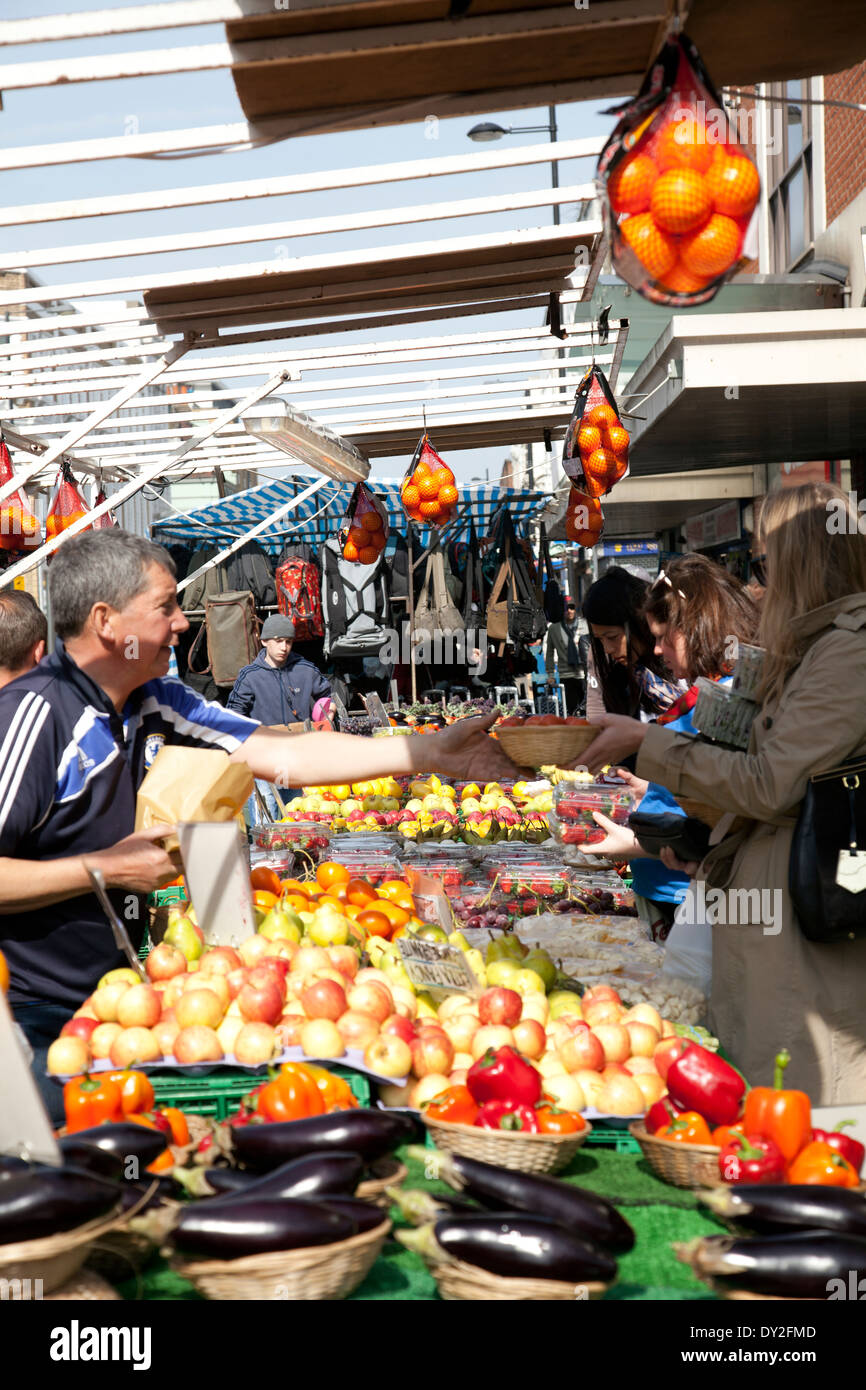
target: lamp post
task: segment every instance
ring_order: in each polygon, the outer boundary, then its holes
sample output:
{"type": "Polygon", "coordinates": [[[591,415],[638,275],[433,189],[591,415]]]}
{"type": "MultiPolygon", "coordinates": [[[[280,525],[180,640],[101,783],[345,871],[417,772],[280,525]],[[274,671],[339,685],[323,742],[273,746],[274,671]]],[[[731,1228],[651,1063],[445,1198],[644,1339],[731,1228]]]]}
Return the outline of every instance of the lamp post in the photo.
{"type": "MultiPolygon", "coordinates": [[[[494,122],[481,122],[468,131],[468,138],[478,142],[490,142],[498,140],[507,135],[529,133],[548,133],[552,144],[557,141],[556,109],[554,105],[548,105],[548,125],[517,127],[504,127],[494,122]]],[[[558,161],[554,160],[551,163],[552,188],[557,189],[559,185],[558,161]]],[[[552,210],[554,225],[560,225],[560,208],[555,203],[552,210]]]]}

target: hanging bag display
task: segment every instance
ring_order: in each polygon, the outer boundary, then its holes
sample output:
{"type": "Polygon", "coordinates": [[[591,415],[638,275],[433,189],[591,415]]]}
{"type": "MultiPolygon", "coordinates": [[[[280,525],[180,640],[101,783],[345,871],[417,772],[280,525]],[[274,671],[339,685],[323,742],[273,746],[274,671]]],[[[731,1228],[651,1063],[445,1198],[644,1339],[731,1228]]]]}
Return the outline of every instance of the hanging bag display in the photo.
{"type": "Polygon", "coordinates": [[[466,559],[466,566],[464,579],[463,620],[465,628],[477,628],[482,621],[486,611],[485,592],[485,581],[481,563],[477,534],[474,523],[470,520],[469,537],[466,559]]]}
{"type": "Polygon", "coordinates": [[[415,609],[415,634],[427,633],[428,637],[439,636],[449,636],[464,630],[463,618],[453,601],[446,586],[444,559],[440,546],[436,542],[428,556],[425,578],[419,601],[415,609]]]}
{"type": "MultiPolygon", "coordinates": [[[[46,518],[46,536],[49,540],[60,534],[87,514],[89,507],[81,493],[68,463],[64,461],[60,467],[46,518]]],[[[93,529],[88,526],[82,530],[93,529]]]]}
{"type": "Polygon", "coordinates": [[[401,498],[407,517],[417,524],[440,528],[450,523],[455,514],[459,498],[459,492],[456,486],[454,474],[432,446],[426,433],[417,447],[401,486],[401,498]]]}
{"type": "Polygon", "coordinates": [[[545,524],[540,522],[540,571],[544,579],[543,600],[544,613],[549,623],[555,623],[563,621],[565,614],[565,603],[560,586],[555,576],[551,560],[545,524]]]}
{"type": "MultiPolygon", "coordinates": [[[[22,489],[18,489],[7,496],[0,505],[0,549],[7,551],[20,551],[39,547],[42,541],[40,524],[31,509],[22,489]]],[[[11,481],[14,475],[8,449],[0,434],[0,485],[11,481]]]]}
{"type": "Polygon", "coordinates": [[[501,529],[504,545],[504,558],[494,583],[487,609],[487,633],[493,641],[532,644],[545,634],[547,623],[524,562],[517,553],[517,540],[510,515],[507,511],[502,518],[501,529]]]}
{"type": "Polygon", "coordinates": [[[833,944],[866,936],[866,759],[860,757],[836,768],[813,775],[809,780],[791,845],[789,865],[789,889],[801,932],[812,943],[833,944]]]}
{"type": "Polygon", "coordinates": [[[323,545],[323,598],[326,623],[326,654],[341,658],[378,656],[389,640],[390,620],[387,581],[387,567],[384,553],[379,555],[374,564],[362,565],[344,560],[340,540],[334,536],[323,545]]]}
{"type": "MultiPolygon", "coordinates": [[[[112,529],[117,527],[117,522],[110,510],[94,520],[92,524],[93,529],[112,529]]],[[[94,502],[94,508],[98,507],[108,500],[104,489],[100,486],[94,502]]]]}
{"type": "Polygon", "coordinates": [[[366,484],[358,483],[353,491],[345,518],[339,530],[339,536],[342,546],[342,557],[347,561],[364,565],[374,563],[385,549],[389,533],[388,514],[384,503],[376,497],[366,484]]]}
{"type": "Polygon", "coordinates": [[[574,406],[565,437],[562,460],[563,471],[574,481],[579,490],[589,497],[597,498],[609,492],[628,472],[629,434],[622,425],[616,403],[605,374],[594,363],[577,388],[574,406]]]}
{"type": "Polygon", "coordinates": [[[187,660],[190,670],[197,675],[210,674],[217,687],[232,687],[241,669],[254,661],[260,649],[260,626],[256,613],[254,597],[250,591],[235,591],[229,590],[205,599],[205,619],[189,652],[187,660]],[[195,662],[201,647],[206,641],[207,661],[205,668],[195,666],[195,662]]]}

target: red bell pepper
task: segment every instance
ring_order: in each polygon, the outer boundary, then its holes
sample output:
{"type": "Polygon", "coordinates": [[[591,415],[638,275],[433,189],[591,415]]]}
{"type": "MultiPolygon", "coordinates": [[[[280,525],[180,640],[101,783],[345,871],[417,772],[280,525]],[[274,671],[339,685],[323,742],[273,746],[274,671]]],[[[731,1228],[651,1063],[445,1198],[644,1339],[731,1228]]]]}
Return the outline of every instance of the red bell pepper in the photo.
{"type": "Polygon", "coordinates": [[[649,1134],[654,1134],[671,1123],[673,1119],[684,1112],[685,1107],[680,1106],[674,1101],[667,1095],[653,1104],[647,1112],[644,1118],[644,1126],[649,1134]]]}
{"type": "Polygon", "coordinates": [[[721,1150],[719,1157],[719,1172],[724,1181],[732,1184],[747,1183],[751,1184],[784,1182],[786,1164],[784,1156],[772,1140],[750,1135],[735,1135],[721,1150]]]}
{"type": "Polygon", "coordinates": [[[493,1099],[482,1104],[474,1121],[474,1126],[486,1129],[540,1133],[540,1127],[537,1113],[533,1105],[510,1100],[493,1099]]]}
{"type": "Polygon", "coordinates": [[[835,1131],[826,1131],[819,1129],[812,1129],[812,1140],[826,1143],[843,1156],[859,1176],[862,1170],[866,1149],[863,1144],[842,1132],[844,1127],[852,1125],[857,1122],[849,1119],[838,1122],[835,1131]]]}
{"type": "Polygon", "coordinates": [[[739,1117],[747,1084],[737,1071],[714,1053],[697,1044],[691,1043],[680,1057],[675,1060],[668,1071],[667,1083],[671,1098],[685,1109],[695,1110],[714,1126],[731,1124],[739,1117]]]}
{"type": "Polygon", "coordinates": [[[506,1100],[533,1107],[542,1097],[542,1080],[538,1071],[512,1047],[504,1046],[497,1049],[488,1049],[484,1054],[468,1071],[466,1084],[474,1100],[480,1105],[491,1100],[506,1100]]]}

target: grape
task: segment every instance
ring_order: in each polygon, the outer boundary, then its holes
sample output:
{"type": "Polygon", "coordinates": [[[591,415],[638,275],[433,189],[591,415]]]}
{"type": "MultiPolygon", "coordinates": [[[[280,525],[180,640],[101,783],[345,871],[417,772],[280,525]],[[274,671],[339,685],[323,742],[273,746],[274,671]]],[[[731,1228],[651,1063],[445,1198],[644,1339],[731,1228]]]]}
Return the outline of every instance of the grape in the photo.
{"type": "Polygon", "coordinates": [[[477,914],[474,914],[468,918],[466,924],[469,929],[480,929],[483,925],[481,916],[477,914]]]}
{"type": "Polygon", "coordinates": [[[507,914],[500,913],[495,915],[494,924],[498,929],[505,929],[509,926],[510,920],[507,914]]]}

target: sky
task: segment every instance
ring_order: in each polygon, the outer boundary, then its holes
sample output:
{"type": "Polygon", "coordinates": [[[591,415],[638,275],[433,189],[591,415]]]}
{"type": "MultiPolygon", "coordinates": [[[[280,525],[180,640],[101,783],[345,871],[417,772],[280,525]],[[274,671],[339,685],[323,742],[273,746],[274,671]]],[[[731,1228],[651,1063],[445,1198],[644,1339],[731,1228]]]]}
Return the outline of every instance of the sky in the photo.
{"type": "MultiPolygon", "coordinates": [[[[173,160],[131,158],[0,173],[2,207],[133,192],[472,153],[546,141],[545,134],[515,134],[492,146],[469,142],[466,131],[477,121],[489,119],[506,126],[546,125],[545,109],[489,112],[470,118],[296,138],[251,150],[173,160]]],[[[228,70],[58,86],[3,93],[0,140],[7,147],[155,132],[244,120],[228,70]]],[[[0,229],[0,254],[55,247],[337,214],[342,206],[352,210],[414,206],[421,199],[441,201],[548,186],[549,164],[424,181],[136,214],[0,229]]],[[[326,253],[545,225],[552,214],[545,208],[421,224],[417,228],[393,227],[159,255],[32,268],[42,283],[68,286],[88,280],[326,253]]],[[[2,49],[1,64],[214,43],[225,39],[221,25],[2,49]]],[[[610,101],[558,106],[559,139],[605,137],[614,119],[601,113],[610,101]]],[[[73,13],[97,7],[95,0],[3,0],[3,19],[73,13]]],[[[455,453],[448,459],[460,480],[499,473],[506,450],[487,448],[455,453]]],[[[560,164],[560,185],[590,183],[595,169],[592,159],[560,164]]],[[[482,328],[541,325],[541,309],[518,315],[484,315],[482,328]]],[[[468,331],[475,321],[468,318],[427,327],[418,324],[401,330],[401,337],[468,331]]],[[[393,476],[401,471],[402,460],[374,460],[373,476],[393,476]]],[[[565,206],[563,221],[575,213],[565,206]]],[[[358,333],[338,341],[359,340],[358,333]]]]}

